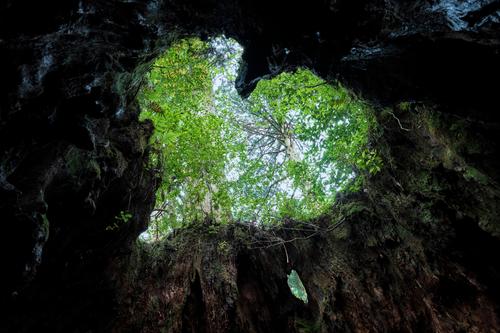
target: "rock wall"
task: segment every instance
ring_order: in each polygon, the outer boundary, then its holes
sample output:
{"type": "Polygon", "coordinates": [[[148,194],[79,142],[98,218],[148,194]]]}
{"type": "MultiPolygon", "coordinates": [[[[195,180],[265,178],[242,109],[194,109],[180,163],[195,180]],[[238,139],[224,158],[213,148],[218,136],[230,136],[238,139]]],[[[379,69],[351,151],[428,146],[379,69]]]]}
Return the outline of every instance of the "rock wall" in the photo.
{"type": "Polygon", "coordinates": [[[494,332],[500,328],[498,313],[500,266],[493,256],[500,250],[498,217],[500,192],[496,179],[487,175],[487,166],[499,161],[488,154],[497,151],[497,144],[489,139],[497,134],[498,128],[486,128],[484,123],[447,115],[421,105],[412,105],[407,109],[386,110],[378,115],[383,132],[376,142],[383,150],[386,163],[385,171],[366,179],[363,192],[340,197],[330,213],[311,224],[289,220],[281,228],[264,230],[247,225],[215,226],[195,225],[179,232],[160,244],[138,248],[130,258],[118,264],[115,272],[129,272],[115,277],[120,291],[118,298],[121,310],[112,331],[173,332],[494,332]],[[286,277],[292,268],[299,273],[308,293],[308,304],[293,297],[287,285],[286,277]],[[400,124],[394,117],[396,111],[400,124]]]}
{"type": "MultiPolygon", "coordinates": [[[[0,215],[5,236],[2,245],[4,281],[0,288],[2,304],[8,306],[3,330],[16,332],[47,331],[59,332],[158,331],[159,326],[168,331],[202,332],[357,331],[498,331],[498,266],[494,257],[499,245],[498,194],[498,79],[500,72],[499,1],[377,1],[317,0],[294,4],[284,1],[127,1],[109,0],[50,2],[6,0],[0,6],[0,215]],[[292,264],[302,276],[312,300],[306,307],[291,297],[286,286],[285,273],[288,269],[282,245],[250,250],[260,231],[237,226],[207,234],[204,230],[187,231],[166,242],[160,254],[135,246],[136,236],[146,228],[157,181],[154,170],[147,168],[149,123],[139,123],[135,97],[149,63],[174,40],[191,34],[202,37],[223,33],[235,38],[246,48],[237,88],[247,95],[258,80],[298,66],[307,66],[329,80],[338,79],[374,103],[382,130],[371,143],[385,154],[385,170],[367,181],[361,194],[343,197],[322,222],[325,228],[333,222],[345,220],[340,228],[287,244],[292,264]],[[125,223],[118,218],[121,212],[131,212],[132,218],[125,223]]],[[[276,230],[285,240],[298,236],[291,229],[276,230]]]]}

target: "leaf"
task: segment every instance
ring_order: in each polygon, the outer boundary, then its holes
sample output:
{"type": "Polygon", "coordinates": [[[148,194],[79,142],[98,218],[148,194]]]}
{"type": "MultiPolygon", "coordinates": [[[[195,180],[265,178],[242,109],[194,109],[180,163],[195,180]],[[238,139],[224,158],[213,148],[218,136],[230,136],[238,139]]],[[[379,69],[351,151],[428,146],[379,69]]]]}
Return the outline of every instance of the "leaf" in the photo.
{"type": "Polygon", "coordinates": [[[295,270],[292,269],[290,274],[288,276],[287,282],[291,292],[294,296],[302,301],[306,304],[308,303],[308,297],[307,292],[298,274],[295,270]]]}
{"type": "Polygon", "coordinates": [[[354,168],[372,173],[380,171],[382,161],[375,151],[367,149],[369,131],[374,125],[374,118],[370,115],[369,108],[340,85],[329,85],[310,71],[304,69],[283,73],[270,80],[261,80],[248,100],[242,100],[234,87],[238,62],[242,51],[232,44],[229,48],[219,48],[224,44],[216,39],[208,43],[195,38],[190,38],[173,44],[165,54],[155,61],[138,98],[142,110],[140,120],[150,119],[156,127],[150,142],[153,151],[150,163],[154,169],[161,170],[162,180],[158,190],[156,204],[160,212],[152,217],[153,228],[167,232],[173,228],[206,219],[257,221],[261,223],[271,223],[284,217],[302,220],[315,217],[324,212],[331,206],[337,191],[352,188],[350,184],[354,174],[354,168]]]}

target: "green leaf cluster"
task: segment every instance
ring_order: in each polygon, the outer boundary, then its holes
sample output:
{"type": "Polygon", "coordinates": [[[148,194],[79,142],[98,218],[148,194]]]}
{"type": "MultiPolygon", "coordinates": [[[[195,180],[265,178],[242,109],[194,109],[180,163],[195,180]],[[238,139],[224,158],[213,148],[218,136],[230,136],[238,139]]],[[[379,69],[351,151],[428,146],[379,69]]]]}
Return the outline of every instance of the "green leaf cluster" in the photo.
{"type": "Polygon", "coordinates": [[[154,62],[139,95],[139,102],[142,110],[141,119],[149,119],[156,125],[151,141],[153,151],[151,158],[152,167],[160,170],[162,181],[157,194],[156,208],[153,214],[151,235],[157,238],[173,229],[197,222],[209,221],[220,223],[237,220],[262,223],[273,223],[284,218],[307,219],[320,215],[331,207],[336,193],[349,188],[355,175],[360,172],[377,173],[383,165],[376,151],[368,148],[368,136],[375,124],[369,107],[338,84],[326,82],[308,70],[302,69],[281,74],[271,80],[262,80],[248,99],[244,101],[233,88],[241,51],[234,41],[219,38],[206,42],[192,37],[173,44],[165,54],[154,62]]]}
{"type": "Polygon", "coordinates": [[[238,184],[239,193],[249,193],[244,196],[235,196],[238,203],[235,207],[239,219],[251,219],[250,212],[259,212],[258,218],[268,221],[278,220],[285,216],[296,219],[307,219],[321,214],[331,206],[336,192],[349,189],[356,172],[365,170],[374,173],[380,171],[382,161],[376,151],[367,148],[369,133],[376,124],[368,106],[348,92],[345,88],[337,84],[329,84],[308,70],[300,69],[294,72],[283,73],[271,80],[261,80],[250,97],[246,112],[246,122],[252,124],[250,134],[245,137],[250,147],[240,159],[240,169],[246,170],[238,184]],[[265,148],[254,151],[256,146],[265,148]],[[295,155],[289,150],[296,150],[295,155]]]}
{"type": "Polygon", "coordinates": [[[201,208],[211,192],[217,193],[212,195],[209,210],[214,210],[214,206],[227,205],[224,188],[224,167],[228,150],[226,138],[223,134],[227,127],[220,115],[214,113],[211,64],[207,56],[209,49],[207,44],[198,39],[187,39],[174,44],[166,53],[155,62],[139,97],[139,101],[142,109],[141,118],[152,120],[156,128],[150,142],[155,150],[152,156],[152,162],[162,173],[162,182],[157,195],[157,213],[154,222],[160,234],[164,234],[173,228],[181,226],[189,221],[205,220],[207,214],[201,208]]]}

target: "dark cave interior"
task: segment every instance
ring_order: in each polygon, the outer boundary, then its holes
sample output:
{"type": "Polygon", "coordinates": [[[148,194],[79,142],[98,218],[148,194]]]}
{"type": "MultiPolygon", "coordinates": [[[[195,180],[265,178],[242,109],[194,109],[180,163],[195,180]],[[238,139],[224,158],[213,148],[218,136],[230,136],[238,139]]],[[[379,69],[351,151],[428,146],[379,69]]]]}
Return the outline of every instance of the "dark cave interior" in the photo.
{"type": "Polygon", "coordinates": [[[4,317],[0,330],[7,332],[495,332],[500,331],[500,263],[494,258],[500,247],[500,156],[499,152],[500,0],[457,1],[335,0],[300,1],[200,0],[73,0],[62,3],[27,0],[5,0],[0,7],[0,217],[5,237],[2,246],[4,280],[0,289],[4,317]],[[180,231],[155,248],[136,243],[137,236],[147,228],[158,179],[146,166],[152,123],[140,121],[136,96],[146,67],[174,41],[187,36],[205,38],[222,34],[235,39],[244,47],[244,64],[236,84],[241,96],[248,96],[258,81],[301,66],[312,69],[326,80],[337,80],[373,103],[382,132],[371,144],[382,152],[385,166],[381,173],[365,179],[361,192],[339,196],[330,213],[315,222],[321,228],[342,220],[337,229],[309,237],[301,232],[282,228],[274,232],[283,239],[299,239],[286,244],[288,264],[282,246],[251,248],[247,244],[263,235],[255,226],[230,225],[213,234],[202,225],[180,231]],[[306,305],[289,294],[286,279],[291,264],[299,272],[311,301],[306,305]],[[122,210],[132,213],[131,222],[113,231],[105,229],[122,210]],[[223,254],[218,245],[222,240],[231,246],[223,254]]]}

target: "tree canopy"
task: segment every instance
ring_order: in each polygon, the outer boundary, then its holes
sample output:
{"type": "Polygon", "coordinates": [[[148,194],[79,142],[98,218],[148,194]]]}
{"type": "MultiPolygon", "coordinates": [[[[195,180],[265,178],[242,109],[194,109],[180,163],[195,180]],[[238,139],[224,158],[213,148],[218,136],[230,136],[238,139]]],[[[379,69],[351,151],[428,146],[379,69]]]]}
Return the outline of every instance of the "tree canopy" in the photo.
{"type": "Polygon", "coordinates": [[[162,181],[157,194],[157,206],[152,218],[152,233],[157,236],[167,233],[171,229],[199,221],[225,222],[240,221],[262,223],[276,223],[284,218],[307,219],[320,215],[331,206],[337,192],[352,189],[356,174],[363,171],[374,173],[380,169],[381,161],[376,152],[367,148],[369,132],[374,123],[367,106],[338,84],[329,84],[306,69],[283,73],[270,80],[261,80],[248,99],[242,99],[233,87],[242,50],[234,41],[219,37],[206,42],[193,38],[180,41],[171,46],[165,54],[154,62],[139,97],[142,119],[151,119],[156,127],[150,143],[154,149],[150,162],[162,171],[162,181]]]}

